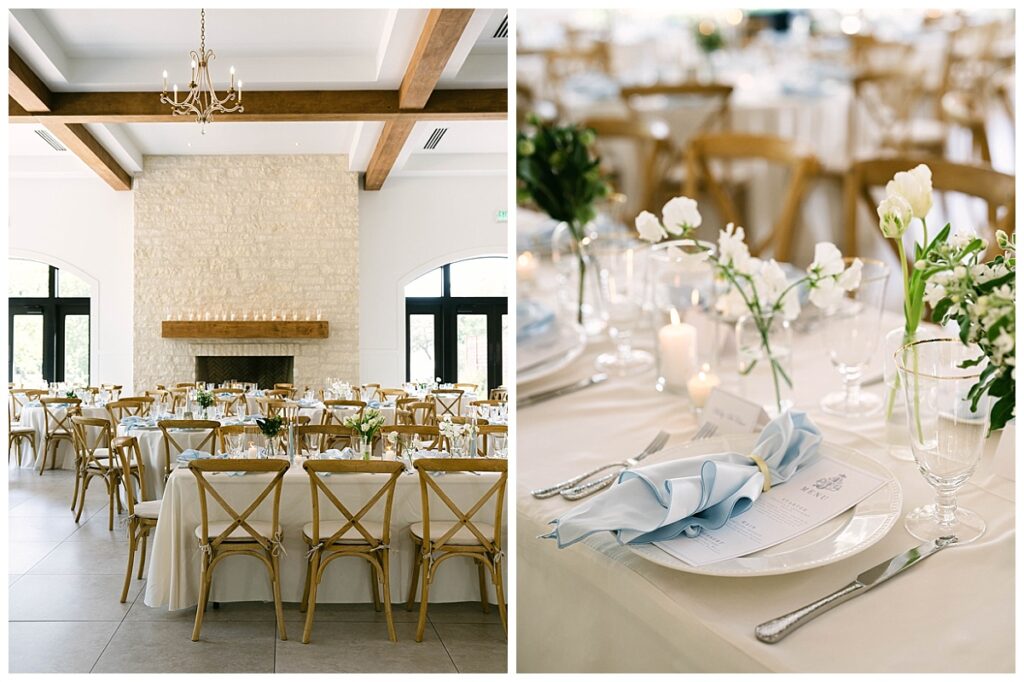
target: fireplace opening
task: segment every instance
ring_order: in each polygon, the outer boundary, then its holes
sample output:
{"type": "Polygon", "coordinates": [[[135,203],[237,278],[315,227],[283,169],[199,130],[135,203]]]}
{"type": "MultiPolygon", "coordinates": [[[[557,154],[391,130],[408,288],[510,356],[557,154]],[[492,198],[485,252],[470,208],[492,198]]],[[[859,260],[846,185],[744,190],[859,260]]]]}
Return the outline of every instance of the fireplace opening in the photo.
{"type": "Polygon", "coordinates": [[[195,381],[219,384],[236,381],[257,383],[260,388],[272,388],[275,383],[293,383],[294,356],[195,356],[195,381]]]}

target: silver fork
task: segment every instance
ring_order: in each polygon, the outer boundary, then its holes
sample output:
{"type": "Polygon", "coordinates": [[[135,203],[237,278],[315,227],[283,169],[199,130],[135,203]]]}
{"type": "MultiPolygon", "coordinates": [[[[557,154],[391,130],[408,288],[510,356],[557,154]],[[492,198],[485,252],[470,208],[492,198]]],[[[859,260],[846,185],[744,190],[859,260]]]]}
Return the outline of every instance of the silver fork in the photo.
{"type": "MultiPolygon", "coordinates": [[[[571,500],[578,500],[611,486],[622,471],[617,471],[586,484],[568,488],[560,491],[563,498],[571,500]]],[[[711,438],[717,431],[717,425],[710,423],[704,423],[690,440],[695,441],[711,438]]],[[[641,458],[635,458],[627,465],[624,469],[634,466],[641,458]]]]}
{"type": "Polygon", "coordinates": [[[604,470],[615,467],[625,467],[632,460],[638,461],[661,449],[667,441],[669,436],[667,432],[660,431],[646,448],[638,455],[633,458],[601,466],[575,477],[549,487],[532,491],[532,495],[538,498],[546,498],[554,496],[564,489],[576,486],[586,479],[604,470]]]}

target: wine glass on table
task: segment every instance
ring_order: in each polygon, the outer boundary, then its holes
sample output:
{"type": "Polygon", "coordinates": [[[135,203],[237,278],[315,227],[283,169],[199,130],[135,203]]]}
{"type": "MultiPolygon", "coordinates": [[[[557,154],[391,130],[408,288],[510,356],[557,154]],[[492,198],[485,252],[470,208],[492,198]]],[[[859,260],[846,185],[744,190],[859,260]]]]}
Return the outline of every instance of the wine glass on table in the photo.
{"type": "Polygon", "coordinates": [[[640,373],[652,367],[654,362],[653,354],[632,347],[634,333],[642,318],[648,266],[648,249],[630,237],[623,236],[600,241],[594,253],[598,270],[599,291],[603,298],[602,315],[607,325],[608,333],[616,347],[614,351],[598,355],[596,366],[602,372],[623,376],[640,373]]]}

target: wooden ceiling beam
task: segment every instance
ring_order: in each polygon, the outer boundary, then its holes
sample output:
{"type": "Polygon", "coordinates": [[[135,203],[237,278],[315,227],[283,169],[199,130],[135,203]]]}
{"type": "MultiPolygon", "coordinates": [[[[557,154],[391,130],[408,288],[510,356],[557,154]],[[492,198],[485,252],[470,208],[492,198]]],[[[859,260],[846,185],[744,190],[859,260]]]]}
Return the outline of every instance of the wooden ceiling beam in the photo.
{"type": "MultiPolygon", "coordinates": [[[[446,121],[473,120],[507,120],[508,95],[506,89],[436,90],[427,105],[423,109],[404,111],[399,107],[399,92],[382,90],[345,91],[251,91],[244,94],[245,113],[215,115],[213,121],[257,122],[433,120],[446,121]]],[[[33,112],[22,106],[9,109],[9,123],[33,123],[46,119],[62,123],[146,123],[161,122],[194,123],[194,117],[172,115],[169,106],[159,103],[159,92],[54,92],[52,96],[52,106],[50,112],[33,112]]]]}
{"type": "MultiPolygon", "coordinates": [[[[474,11],[470,9],[431,9],[398,91],[398,105],[401,110],[422,113],[428,105],[436,106],[442,91],[435,92],[435,88],[474,11]]],[[[364,189],[370,191],[381,190],[414,126],[415,120],[408,122],[386,122],[369,163],[364,178],[364,189]]]]}
{"type": "Polygon", "coordinates": [[[24,110],[32,112],[45,112],[50,110],[52,95],[49,89],[35,74],[13,49],[9,47],[9,91],[10,97],[18,102],[24,110]]]}
{"type": "Polygon", "coordinates": [[[66,147],[77,156],[115,190],[120,191],[130,191],[132,186],[132,176],[123,169],[120,165],[82,124],[67,124],[48,121],[44,121],[44,126],[66,147]]]}

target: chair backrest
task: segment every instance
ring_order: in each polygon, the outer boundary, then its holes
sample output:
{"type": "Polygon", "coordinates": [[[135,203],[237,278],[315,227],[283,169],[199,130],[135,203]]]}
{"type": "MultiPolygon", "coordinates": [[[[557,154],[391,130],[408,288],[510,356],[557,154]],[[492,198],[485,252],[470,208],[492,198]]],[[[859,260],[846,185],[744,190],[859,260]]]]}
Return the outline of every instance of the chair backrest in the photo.
{"type": "Polygon", "coordinates": [[[799,209],[810,178],[817,172],[818,164],[813,156],[799,152],[792,141],[775,136],[740,133],[716,133],[697,136],[691,141],[687,151],[686,195],[697,200],[699,183],[703,181],[715,203],[723,223],[744,224],[736,205],[725,189],[722,182],[712,171],[712,161],[759,160],[789,168],[789,184],[781,211],[769,235],[751,247],[751,254],[761,254],[767,246],[772,245],[772,257],[780,261],[790,261],[791,255],[792,239],[799,216],[799,209]]]}
{"type": "Polygon", "coordinates": [[[187,404],[189,388],[187,387],[177,387],[169,390],[171,397],[171,402],[170,409],[172,412],[177,410],[179,407],[183,407],[187,404]]]}
{"type": "Polygon", "coordinates": [[[507,402],[508,398],[508,389],[502,386],[490,390],[489,399],[497,401],[507,402]]]}
{"type": "Polygon", "coordinates": [[[286,400],[292,398],[295,390],[291,388],[275,388],[264,392],[264,397],[282,400],[286,400]]]}
{"type": "Polygon", "coordinates": [[[479,389],[479,385],[475,383],[455,383],[453,388],[461,390],[468,393],[477,393],[479,389]]]}
{"type": "Polygon", "coordinates": [[[281,416],[286,419],[290,419],[297,415],[298,409],[297,404],[287,402],[286,400],[269,397],[257,397],[256,402],[260,412],[265,417],[270,417],[281,416]]]}
{"type": "Polygon", "coordinates": [[[250,537],[252,542],[259,544],[264,550],[273,551],[280,542],[280,529],[279,522],[280,500],[283,478],[290,465],[287,461],[279,459],[203,459],[190,461],[189,469],[195,475],[200,493],[201,531],[201,547],[208,547],[216,551],[236,529],[242,528],[250,537]],[[215,486],[206,478],[206,474],[221,472],[272,473],[272,479],[243,511],[239,512],[220,495],[215,486]],[[249,523],[249,519],[267,497],[273,494],[272,507],[271,537],[264,536],[249,523]],[[230,518],[230,523],[214,538],[209,537],[208,497],[212,498],[230,518]]]}
{"type": "Polygon", "coordinates": [[[433,393],[435,405],[435,418],[439,419],[447,414],[453,417],[460,416],[463,391],[458,389],[449,389],[447,390],[435,390],[433,393]]]}
{"type": "Polygon", "coordinates": [[[71,420],[73,428],[73,440],[79,462],[83,466],[91,466],[105,470],[109,468],[114,463],[110,459],[97,457],[97,450],[103,448],[110,448],[113,438],[112,426],[108,419],[73,416],[71,420]]]}
{"type": "Polygon", "coordinates": [[[139,502],[146,501],[146,487],[145,483],[146,471],[146,466],[141,454],[137,439],[130,436],[114,437],[110,444],[111,456],[116,455],[120,460],[122,471],[130,471],[132,466],[136,467],[139,483],[139,490],[137,494],[130,482],[127,478],[124,486],[127,511],[129,517],[134,516],[134,507],[139,502]]]}
{"type": "Polygon", "coordinates": [[[380,399],[379,393],[381,386],[379,383],[366,383],[361,386],[360,393],[361,399],[365,401],[376,400],[380,399]]]}
{"type": "Polygon", "coordinates": [[[358,435],[354,430],[339,424],[310,424],[298,426],[296,431],[300,449],[306,450],[314,438],[319,444],[319,449],[322,451],[333,448],[353,447],[357,441],[358,435]]]}
{"type": "Polygon", "coordinates": [[[71,435],[72,431],[71,417],[81,414],[81,400],[77,398],[57,397],[45,396],[38,398],[44,411],[44,427],[46,436],[51,436],[58,433],[71,435]],[[66,408],[63,416],[59,415],[61,408],[66,408]]]}
{"type": "Polygon", "coordinates": [[[582,126],[593,130],[597,137],[597,145],[603,161],[610,170],[612,182],[618,191],[625,193],[627,202],[625,209],[630,215],[646,209],[655,210],[657,188],[662,178],[668,173],[672,160],[672,148],[665,131],[648,121],[638,118],[587,118],[582,122],[582,126]]]}
{"type": "Polygon", "coordinates": [[[110,395],[111,399],[115,400],[119,399],[123,387],[122,385],[108,384],[101,384],[100,388],[107,391],[110,395]]]}
{"type": "MultiPolygon", "coordinates": [[[[228,437],[239,434],[248,434],[253,437],[258,436],[262,433],[256,424],[231,424],[233,425],[222,426],[218,429],[220,449],[220,452],[230,452],[228,437]]],[[[245,443],[243,443],[243,450],[245,450],[245,443]]],[[[250,442],[256,442],[249,438],[250,442]]]]}
{"type": "Polygon", "coordinates": [[[197,385],[196,382],[179,382],[175,383],[175,388],[186,388],[184,389],[192,388],[196,388],[197,385]]]}
{"type": "Polygon", "coordinates": [[[245,391],[244,387],[236,386],[226,386],[218,388],[212,390],[215,395],[220,394],[231,394],[244,395],[245,391]]]}
{"type": "Polygon", "coordinates": [[[313,516],[311,539],[315,545],[322,542],[327,547],[345,536],[350,530],[355,529],[366,543],[374,547],[382,544],[386,546],[390,541],[390,524],[395,486],[404,469],[403,463],[397,461],[317,460],[307,460],[303,466],[309,476],[313,516]],[[386,479],[373,495],[355,512],[350,511],[323,480],[320,473],[365,473],[387,475],[386,479]],[[324,537],[320,533],[320,504],[321,494],[329,501],[331,506],[344,517],[344,523],[332,534],[324,537]],[[368,531],[362,523],[366,516],[383,501],[383,524],[382,537],[378,538],[368,531]]]}
{"type": "Polygon", "coordinates": [[[193,449],[202,451],[208,446],[211,455],[215,455],[217,451],[217,434],[220,428],[220,422],[209,420],[174,420],[159,420],[157,425],[163,435],[164,453],[164,474],[165,478],[170,475],[172,459],[172,447],[174,451],[174,460],[185,450],[190,448],[187,444],[183,445],[176,440],[172,434],[176,432],[180,433],[185,430],[207,432],[193,449]]]}
{"type": "Polygon", "coordinates": [[[214,393],[214,404],[223,407],[225,413],[234,409],[241,399],[244,401],[244,394],[240,392],[228,392],[223,389],[216,389],[214,393]]]}
{"type": "Polygon", "coordinates": [[[421,494],[423,529],[423,553],[426,554],[443,547],[461,528],[466,528],[487,551],[497,553],[501,548],[501,533],[504,497],[507,484],[507,460],[477,459],[443,459],[425,458],[415,461],[414,466],[419,473],[421,494]],[[490,472],[499,472],[497,480],[472,506],[465,510],[455,503],[444,491],[437,478],[429,474],[436,472],[457,472],[461,471],[490,472]],[[432,492],[455,517],[456,521],[443,535],[433,539],[430,530],[432,492]],[[493,496],[495,505],[493,537],[489,537],[474,524],[474,517],[493,496]]]}
{"type": "Polygon", "coordinates": [[[15,388],[10,390],[10,413],[11,420],[15,422],[20,421],[22,409],[26,403],[39,399],[46,395],[46,391],[41,389],[19,389],[15,388]]]}
{"type": "Polygon", "coordinates": [[[144,417],[148,415],[155,399],[151,396],[146,396],[142,397],[134,397],[124,398],[106,403],[106,408],[112,423],[117,424],[125,417],[130,416],[135,416],[144,417]]]}
{"type": "Polygon", "coordinates": [[[381,438],[387,438],[390,433],[396,434],[396,452],[399,457],[404,452],[405,440],[401,436],[405,436],[410,440],[416,436],[420,437],[423,448],[429,450],[441,450],[445,444],[445,440],[440,434],[437,425],[417,425],[386,425],[382,427],[380,432],[381,438]]]}
{"type": "Polygon", "coordinates": [[[660,84],[629,86],[621,88],[620,97],[635,115],[648,109],[647,103],[659,99],[659,106],[655,113],[662,114],[666,112],[684,110],[687,114],[686,129],[688,133],[685,137],[672,139],[671,143],[679,150],[685,149],[687,142],[692,136],[718,130],[725,130],[729,128],[729,107],[733,86],[722,83],[685,82],[674,84],[660,84]]]}
{"type": "Polygon", "coordinates": [[[407,398],[408,394],[405,390],[396,388],[378,388],[378,394],[382,402],[386,402],[394,399],[396,402],[400,399],[407,398]]]}
{"type": "Polygon", "coordinates": [[[334,424],[342,426],[345,418],[350,417],[362,417],[366,407],[366,402],[358,400],[328,400],[324,402],[324,408],[321,420],[322,425],[330,425],[334,424]]]}
{"type": "MultiPolygon", "coordinates": [[[[933,188],[938,191],[959,193],[983,199],[988,205],[989,230],[977,229],[981,236],[988,238],[990,252],[996,249],[994,235],[995,230],[1001,229],[1012,235],[1015,225],[1015,177],[986,167],[956,163],[940,159],[924,157],[888,157],[853,163],[845,179],[845,224],[844,255],[853,256],[860,254],[857,237],[858,202],[862,200],[872,216],[876,216],[877,202],[872,195],[871,188],[883,188],[897,172],[910,170],[923,163],[931,168],[933,188]]],[[[886,239],[895,252],[898,248],[894,240],[886,239]]]]}
{"type": "MultiPolygon", "coordinates": [[[[167,409],[171,409],[173,406],[173,397],[170,391],[158,388],[157,389],[144,391],[144,397],[152,398],[154,402],[158,401],[162,402],[167,409]]],[[[112,399],[117,401],[117,398],[112,399]]]]}
{"type": "Polygon", "coordinates": [[[484,457],[488,457],[492,449],[490,446],[495,436],[505,436],[507,439],[508,429],[507,425],[484,424],[479,426],[478,455],[484,457]]]}
{"type": "Polygon", "coordinates": [[[419,400],[406,404],[404,407],[411,424],[416,425],[436,425],[437,421],[436,416],[436,402],[433,400],[419,400]]]}

